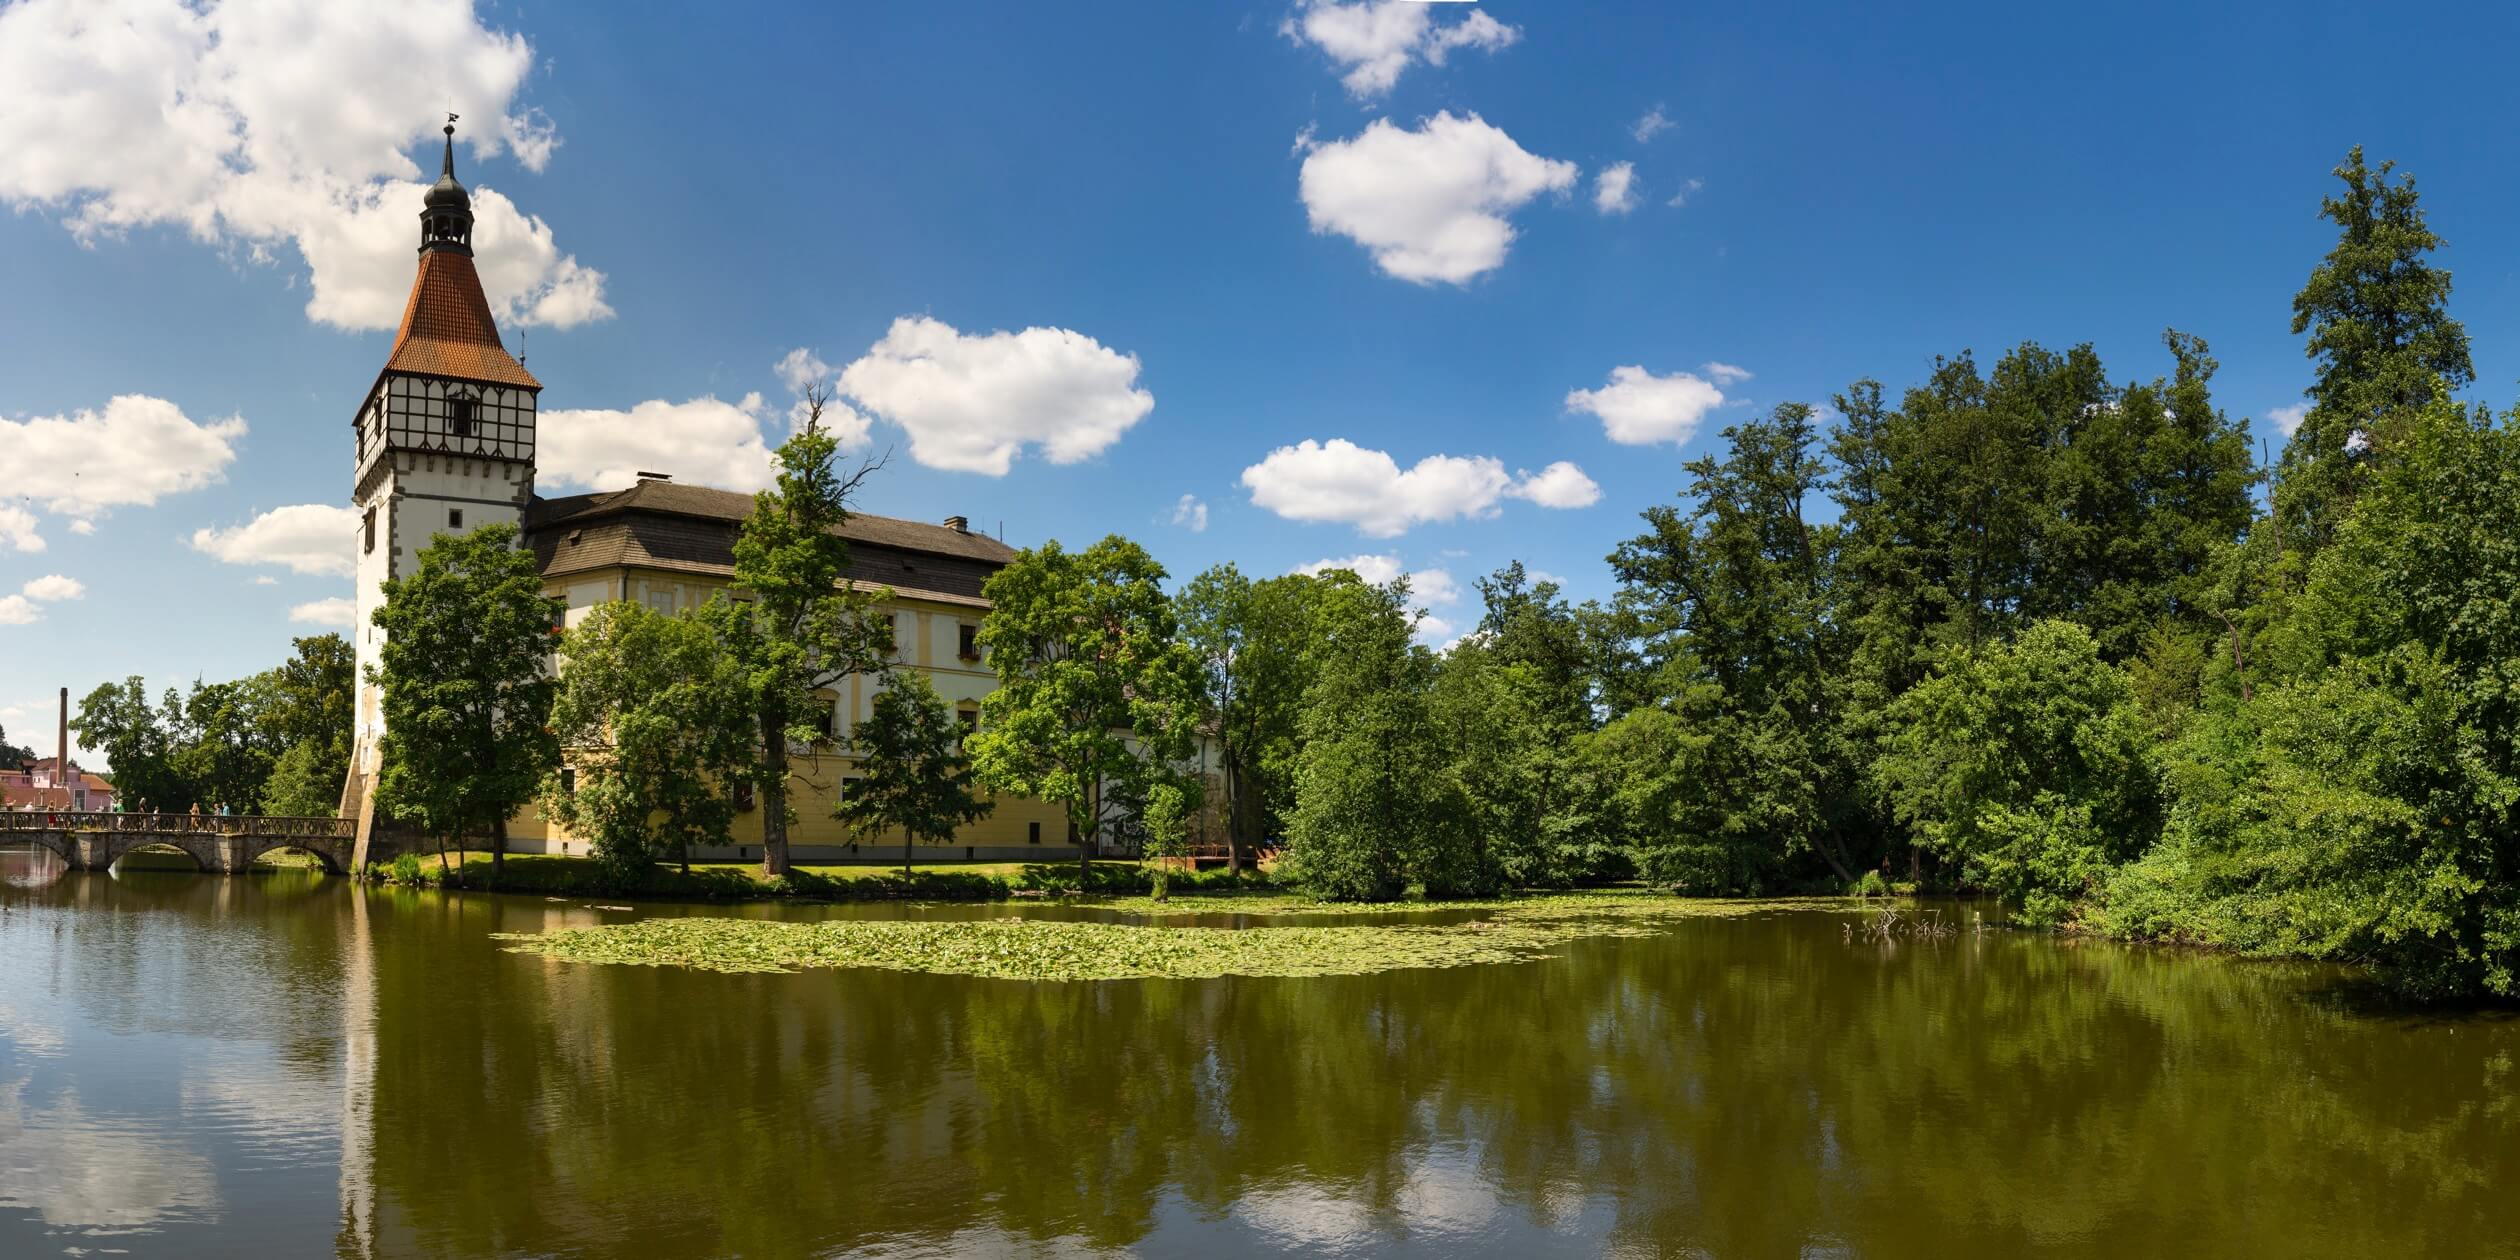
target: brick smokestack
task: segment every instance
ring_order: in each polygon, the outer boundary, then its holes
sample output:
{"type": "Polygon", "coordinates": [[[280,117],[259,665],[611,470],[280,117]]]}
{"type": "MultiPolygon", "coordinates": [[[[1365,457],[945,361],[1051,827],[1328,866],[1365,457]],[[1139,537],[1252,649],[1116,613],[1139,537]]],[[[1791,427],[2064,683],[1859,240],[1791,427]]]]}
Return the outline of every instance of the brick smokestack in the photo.
{"type": "MultiPolygon", "coordinates": [[[[69,709],[67,695],[67,686],[62,686],[59,691],[59,716],[57,758],[54,785],[66,792],[70,786],[68,778],[70,761],[68,755],[68,723],[69,709]]],[[[71,799],[65,795],[64,800],[71,799]]]]}

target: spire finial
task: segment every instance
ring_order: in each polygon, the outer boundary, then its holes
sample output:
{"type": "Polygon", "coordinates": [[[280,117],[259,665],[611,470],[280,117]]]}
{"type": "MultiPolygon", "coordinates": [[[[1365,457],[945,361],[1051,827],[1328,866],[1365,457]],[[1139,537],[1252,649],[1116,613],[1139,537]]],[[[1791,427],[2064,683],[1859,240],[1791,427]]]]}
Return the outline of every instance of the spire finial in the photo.
{"type": "Polygon", "coordinates": [[[454,125],[461,116],[450,111],[447,115],[447,122],[443,129],[446,138],[444,158],[442,168],[442,177],[450,179],[454,178],[452,151],[452,139],[455,129],[454,125]]]}
{"type": "Polygon", "coordinates": [[[441,177],[423,199],[421,252],[439,251],[471,254],[470,237],[473,221],[469,198],[454,172],[452,138],[459,115],[449,112],[444,128],[445,143],[441,177]]]}

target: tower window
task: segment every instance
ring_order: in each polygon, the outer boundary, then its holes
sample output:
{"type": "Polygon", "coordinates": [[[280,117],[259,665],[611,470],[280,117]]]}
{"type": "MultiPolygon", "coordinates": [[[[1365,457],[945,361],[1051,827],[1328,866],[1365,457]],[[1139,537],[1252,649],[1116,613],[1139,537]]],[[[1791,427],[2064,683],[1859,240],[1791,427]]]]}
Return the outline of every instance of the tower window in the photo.
{"type": "Polygon", "coordinates": [[[471,436],[474,416],[474,404],[471,399],[458,397],[449,400],[449,419],[451,432],[457,436],[471,436]]]}
{"type": "Polygon", "coordinates": [[[363,523],[363,550],[370,553],[374,550],[376,538],[376,518],[375,509],[371,507],[365,513],[363,523]]]}
{"type": "Polygon", "coordinates": [[[449,529],[461,529],[464,525],[462,508],[449,509],[448,518],[449,529]]]}

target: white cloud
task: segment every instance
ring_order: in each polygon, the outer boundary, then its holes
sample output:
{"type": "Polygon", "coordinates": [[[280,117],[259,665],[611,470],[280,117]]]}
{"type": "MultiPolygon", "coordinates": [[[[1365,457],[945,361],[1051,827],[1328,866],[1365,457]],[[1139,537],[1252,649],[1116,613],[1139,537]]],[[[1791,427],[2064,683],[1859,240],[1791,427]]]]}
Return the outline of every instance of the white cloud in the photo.
{"type": "Polygon", "coordinates": [[[2310,409],[2310,404],[2305,402],[2270,409],[2267,414],[2269,419],[2283,436],[2289,439],[2296,433],[2310,409]]]}
{"type": "Polygon", "coordinates": [[[1730,386],[1751,379],[1753,375],[1749,370],[1719,361],[1711,361],[1700,366],[1701,370],[1714,382],[1719,386],[1730,386]]]}
{"type": "Polygon", "coordinates": [[[82,583],[65,575],[53,574],[32,579],[22,585],[21,592],[27,598],[41,602],[52,602],[81,599],[87,591],[82,583]]]}
{"type": "MultiPolygon", "coordinates": [[[[207,423],[193,422],[172,402],[142,395],[113,397],[102,410],[0,423],[0,500],[17,499],[71,519],[73,532],[89,533],[78,526],[116,507],[153,505],[159,498],[218,483],[236,456],[235,443],[247,433],[247,423],[238,417],[207,423]]],[[[41,551],[45,546],[26,507],[0,507],[0,539],[20,551],[41,551]]]]}
{"type": "Polygon", "coordinates": [[[195,531],[189,543],[194,549],[231,564],[283,566],[299,574],[349,576],[355,572],[354,538],[361,516],[354,508],[321,504],[300,504],[273,509],[244,524],[224,529],[204,527],[195,531]]]}
{"type": "Polygon", "coordinates": [[[37,518],[28,510],[12,505],[0,504],[0,543],[18,552],[34,553],[46,550],[47,542],[40,536],[37,518]]]}
{"type": "Polygon", "coordinates": [[[1571,390],[1564,400],[1567,410],[1588,412],[1601,419],[1606,437],[1615,442],[1632,445],[1686,442],[1707,413],[1724,404],[1724,395],[1715,383],[1684,371],[1658,377],[1639,366],[1614,367],[1608,383],[1596,390],[1571,390]]]}
{"type": "Polygon", "coordinates": [[[1537,474],[1524,473],[1508,494],[1548,508],[1571,509],[1590,507],[1602,498],[1600,486],[1571,461],[1556,461],[1537,474]]]}
{"type": "Polygon", "coordinates": [[[1184,526],[1194,533],[1204,532],[1208,523],[1208,506],[1194,495],[1184,493],[1175,505],[1171,518],[1171,524],[1184,526]]]}
{"type": "Polygon", "coordinates": [[[1502,497],[1525,498],[1548,507],[1582,506],[1566,501],[1581,494],[1578,480],[1598,498],[1598,489],[1571,463],[1554,464],[1540,474],[1508,475],[1502,462],[1492,457],[1426,456],[1404,472],[1387,452],[1360,447],[1345,439],[1308,440],[1275,449],[1259,463],[1246,468],[1239,479],[1256,504],[1290,520],[1347,522],[1369,537],[1393,537],[1420,523],[1493,516],[1502,497]]]}
{"type": "Polygon", "coordinates": [[[1676,126],[1665,114],[1663,105],[1658,104],[1636,121],[1630,129],[1635,140],[1640,143],[1650,142],[1657,135],[1676,126]]]}
{"type": "Polygon", "coordinates": [[[1667,205],[1674,208],[1685,207],[1689,198],[1705,186],[1703,179],[1691,178],[1686,181],[1680,191],[1667,201],[1667,205]]]}
{"type": "Polygon", "coordinates": [[[1597,172],[1595,177],[1593,199],[1596,210],[1604,215],[1624,214],[1634,209],[1640,203],[1635,184],[1635,168],[1632,162],[1622,161],[1613,163],[1597,172]]]}
{"type": "MultiPolygon", "coordinates": [[[[409,287],[422,181],[434,178],[441,110],[464,113],[463,138],[474,160],[506,152],[529,170],[542,171],[559,141],[551,120],[516,99],[535,62],[523,37],[482,27],[468,0],[415,0],[381,9],[254,0],[195,5],[177,0],[25,0],[0,11],[0,160],[0,201],[52,210],[83,244],[139,228],[173,227],[250,263],[273,264],[277,248],[293,245],[307,264],[309,318],[350,328],[393,327],[409,287]]],[[[477,261],[493,306],[508,322],[566,325],[604,317],[603,275],[555,248],[548,226],[493,189],[475,189],[477,261]]]]}
{"type": "Polygon", "coordinates": [[[1104,452],[1154,407],[1154,397],[1137,385],[1141,365],[1135,355],[1119,353],[1076,331],[1045,327],[967,335],[932,317],[898,317],[883,338],[839,374],[840,389],[868,411],[908,431],[911,457],[927,467],[1004,476],[1025,446],[1037,446],[1052,464],[1072,464],[1104,452]]]}
{"type": "Polygon", "coordinates": [[[1387,93],[1410,64],[1417,59],[1440,67],[1454,48],[1475,48],[1494,53],[1519,40],[1520,29],[1500,23],[1483,11],[1473,10],[1459,22],[1440,26],[1432,20],[1433,7],[1424,0],[1361,0],[1357,3],[1311,0],[1281,23],[1280,32],[1293,41],[1315,45],[1346,71],[1341,81],[1351,94],[1364,100],[1387,93]]]}
{"type": "Polygon", "coordinates": [[[93,521],[88,519],[77,519],[72,521],[69,527],[71,533],[83,536],[93,535],[96,531],[96,527],[93,521]]]}
{"type": "Polygon", "coordinates": [[[537,476],[551,484],[605,490],[628,488],[640,471],[664,472],[680,482],[748,492],[764,489],[774,480],[774,459],[760,428],[760,396],[752,393],[736,404],[707,396],[680,403],[649,399],[629,409],[563,409],[540,413],[537,429],[537,476]]]}
{"type": "Polygon", "coordinates": [[[354,627],[356,615],[354,601],[345,597],[333,597],[292,606],[288,617],[292,622],[346,628],[354,627]]]}
{"type": "Polygon", "coordinates": [[[791,349],[773,368],[780,380],[792,394],[803,394],[809,387],[831,379],[833,368],[807,347],[791,349]]]}
{"type": "Polygon", "coordinates": [[[253,578],[253,584],[259,586],[277,586],[279,580],[266,574],[253,578]]]}
{"type": "Polygon", "coordinates": [[[26,625],[41,619],[41,614],[33,602],[23,595],[0,596],[0,625],[26,625]]]}
{"type": "Polygon", "coordinates": [[[1457,116],[1445,111],[1407,131],[1379,118],[1352,139],[1316,145],[1308,152],[1300,171],[1300,190],[1313,232],[1343,234],[1369,249],[1383,272],[1419,284],[1463,283],[1502,264],[1517,234],[1505,217],[1545,192],[1564,193],[1575,187],[1579,172],[1575,163],[1538,157],[1477,115],[1457,116]]]}

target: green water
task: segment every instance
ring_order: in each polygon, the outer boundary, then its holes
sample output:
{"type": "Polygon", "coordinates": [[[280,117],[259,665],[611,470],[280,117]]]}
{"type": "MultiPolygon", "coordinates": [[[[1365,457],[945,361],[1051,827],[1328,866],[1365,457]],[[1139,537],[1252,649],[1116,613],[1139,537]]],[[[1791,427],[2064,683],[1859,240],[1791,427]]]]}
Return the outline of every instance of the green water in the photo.
{"type": "MultiPolygon", "coordinates": [[[[1358,977],[1042,985],[874,972],[747,976],[567,965],[498,951],[489,934],[629,918],[571,901],[358,889],[313,875],[74,874],[21,851],[0,863],[0,1255],[270,1256],[1351,1255],[1492,1256],[2520,1256],[2520,1021],[2497,1013],[2415,1014],[2372,1006],[2340,972],[1998,933],[1933,943],[1849,943],[1834,913],[1678,922],[1662,937],[1584,941],[1534,964],[1358,977]]],[[[748,908],[741,913],[977,916],[1062,911],[1000,907],[748,908]]]]}

